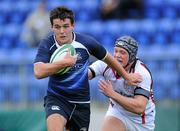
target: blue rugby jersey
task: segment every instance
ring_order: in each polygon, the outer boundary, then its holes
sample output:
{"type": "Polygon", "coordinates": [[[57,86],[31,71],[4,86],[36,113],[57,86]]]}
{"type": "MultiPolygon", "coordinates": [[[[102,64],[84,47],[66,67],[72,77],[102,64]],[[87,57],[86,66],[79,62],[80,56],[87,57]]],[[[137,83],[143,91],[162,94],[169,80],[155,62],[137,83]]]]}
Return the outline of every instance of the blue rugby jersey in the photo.
{"type": "MultiPolygon", "coordinates": [[[[102,46],[93,38],[89,36],[76,33],[72,33],[74,34],[74,38],[72,43],[71,43],[74,47],[78,56],[76,63],[68,72],[62,75],[59,75],[55,74],[50,76],[49,79],[48,88],[47,92],[50,93],[60,96],[69,101],[76,102],[86,102],[90,101],[90,95],[88,77],[89,56],[92,55],[101,60],[104,59],[107,53],[106,49],[102,46]]],[[[36,56],[35,61],[34,63],[39,62],[49,63],[51,56],[53,53],[60,45],[58,45],[53,34],[52,34],[46,38],[42,40],[38,48],[38,52],[36,56]]]]}

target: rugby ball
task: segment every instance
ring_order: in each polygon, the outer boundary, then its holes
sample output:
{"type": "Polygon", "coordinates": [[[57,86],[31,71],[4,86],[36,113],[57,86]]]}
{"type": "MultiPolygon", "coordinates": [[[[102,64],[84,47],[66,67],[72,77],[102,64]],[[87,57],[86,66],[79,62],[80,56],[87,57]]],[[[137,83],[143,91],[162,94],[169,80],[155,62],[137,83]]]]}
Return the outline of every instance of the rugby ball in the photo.
{"type": "MultiPolygon", "coordinates": [[[[64,58],[69,48],[69,50],[71,55],[74,56],[76,53],[75,48],[70,44],[65,44],[55,50],[53,54],[52,54],[50,59],[50,63],[52,63],[56,61],[64,58]]],[[[63,68],[56,73],[57,74],[61,75],[66,73],[71,67],[66,67],[64,68],[63,68]]]]}

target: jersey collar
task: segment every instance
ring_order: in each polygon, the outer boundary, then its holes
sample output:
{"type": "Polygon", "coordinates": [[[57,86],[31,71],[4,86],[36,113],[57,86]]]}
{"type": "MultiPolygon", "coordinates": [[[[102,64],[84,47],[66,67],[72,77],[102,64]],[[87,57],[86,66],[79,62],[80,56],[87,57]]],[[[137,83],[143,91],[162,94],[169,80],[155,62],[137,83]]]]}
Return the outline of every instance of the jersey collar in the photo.
{"type": "MultiPolygon", "coordinates": [[[[53,36],[55,43],[55,44],[57,48],[61,47],[58,43],[55,37],[55,35],[53,35],[53,36]]],[[[72,34],[73,32],[73,39],[72,44],[74,40],[75,42],[76,35],[73,31],[72,34]]]]}

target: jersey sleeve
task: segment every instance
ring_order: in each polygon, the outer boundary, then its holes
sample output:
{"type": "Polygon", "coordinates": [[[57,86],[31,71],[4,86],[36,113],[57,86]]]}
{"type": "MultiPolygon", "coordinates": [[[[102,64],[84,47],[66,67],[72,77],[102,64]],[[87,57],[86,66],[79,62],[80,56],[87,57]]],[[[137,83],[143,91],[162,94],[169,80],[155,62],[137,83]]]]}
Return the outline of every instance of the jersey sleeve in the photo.
{"type": "Polygon", "coordinates": [[[37,54],[35,58],[34,63],[41,62],[48,63],[50,59],[49,48],[47,45],[48,45],[49,41],[47,39],[43,39],[40,43],[38,49],[37,54]]]}
{"type": "Polygon", "coordinates": [[[151,76],[149,72],[146,68],[142,66],[141,72],[140,70],[136,71],[138,73],[141,75],[143,80],[141,80],[143,81],[139,83],[138,87],[142,87],[141,88],[150,92],[151,88],[152,80],[151,76]]]}
{"type": "Polygon", "coordinates": [[[88,67],[92,69],[90,70],[93,70],[95,74],[95,76],[99,76],[104,74],[103,73],[105,69],[107,66],[107,64],[102,61],[98,60],[97,61],[93,63],[88,67]]]}
{"type": "Polygon", "coordinates": [[[95,57],[100,60],[102,60],[106,57],[107,53],[106,49],[95,39],[89,36],[87,39],[88,39],[88,43],[87,46],[89,53],[95,57]]]}

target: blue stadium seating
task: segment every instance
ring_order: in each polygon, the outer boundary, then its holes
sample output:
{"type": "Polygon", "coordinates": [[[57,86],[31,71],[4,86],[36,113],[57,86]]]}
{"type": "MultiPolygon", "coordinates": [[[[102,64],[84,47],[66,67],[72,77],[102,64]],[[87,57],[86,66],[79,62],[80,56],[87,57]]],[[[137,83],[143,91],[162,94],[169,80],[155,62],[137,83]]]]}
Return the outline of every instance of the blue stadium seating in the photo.
{"type": "Polygon", "coordinates": [[[178,66],[178,65],[177,61],[172,59],[173,60],[166,60],[162,62],[162,70],[168,71],[177,70],[178,66]]]}
{"type": "Polygon", "coordinates": [[[163,100],[167,98],[166,91],[167,90],[163,89],[164,88],[160,85],[158,84],[154,85],[156,84],[153,84],[153,89],[154,97],[155,101],[158,101],[163,100]]]}
{"type": "Polygon", "coordinates": [[[180,86],[178,85],[174,85],[176,86],[171,87],[170,92],[170,97],[174,100],[179,100],[180,98],[180,86]]]}
{"type": "Polygon", "coordinates": [[[113,47],[115,43],[115,40],[117,37],[116,38],[110,35],[106,34],[104,35],[102,35],[104,36],[99,39],[102,45],[106,47],[106,48],[109,52],[113,53],[113,47]]]}
{"type": "Polygon", "coordinates": [[[6,22],[6,13],[5,13],[0,10],[1,11],[0,16],[0,26],[5,24],[6,22]]]}
{"type": "Polygon", "coordinates": [[[159,19],[161,16],[160,11],[157,9],[152,8],[152,9],[145,10],[145,17],[148,19],[159,19]]]}
{"type": "Polygon", "coordinates": [[[100,14],[96,13],[99,12],[100,2],[97,0],[90,0],[92,1],[88,0],[83,0],[81,6],[81,10],[79,11],[84,12],[85,11],[87,16],[89,16],[89,18],[94,18],[92,19],[91,20],[95,19],[93,20],[97,20],[99,18],[100,14]]]}
{"type": "Polygon", "coordinates": [[[123,29],[123,23],[120,21],[114,20],[110,20],[112,21],[108,21],[104,23],[103,21],[101,25],[102,27],[103,25],[102,29],[103,27],[103,32],[106,34],[111,36],[115,38],[119,37],[125,29],[124,27],[123,29]]]}
{"type": "Polygon", "coordinates": [[[103,37],[104,28],[101,22],[99,21],[94,21],[88,24],[89,29],[88,27],[87,31],[88,33],[96,38],[100,38],[103,37]]]}
{"type": "Polygon", "coordinates": [[[19,37],[22,27],[22,26],[14,24],[7,24],[9,25],[5,28],[4,29],[2,33],[2,38],[3,36],[2,41],[3,39],[2,46],[4,46],[8,48],[10,47],[11,48],[15,48],[16,46],[17,40],[18,42],[19,37]]]}
{"type": "Polygon", "coordinates": [[[154,40],[154,43],[159,44],[164,44],[162,45],[166,44],[167,40],[167,36],[164,34],[160,32],[155,34],[157,35],[156,36],[154,40]]]}
{"type": "Polygon", "coordinates": [[[176,21],[174,21],[175,26],[174,24],[175,28],[174,32],[175,31],[174,33],[176,33],[180,32],[180,19],[176,19],[176,21]]]}
{"type": "Polygon", "coordinates": [[[77,23],[76,21],[75,32],[84,33],[88,32],[89,28],[88,29],[84,28],[86,26],[86,22],[78,21],[77,23]]]}
{"type": "Polygon", "coordinates": [[[177,85],[179,78],[179,74],[177,72],[173,71],[161,71],[157,72],[157,73],[155,78],[157,82],[157,83],[161,84],[164,88],[172,88],[172,82],[174,86],[176,83],[177,85]]]}
{"type": "Polygon", "coordinates": [[[170,19],[176,19],[178,16],[175,8],[173,7],[166,7],[168,8],[164,7],[165,9],[163,11],[163,17],[170,19]]]}
{"type": "Polygon", "coordinates": [[[47,79],[38,80],[33,77],[35,76],[31,76],[29,80],[28,78],[27,84],[28,82],[27,86],[28,84],[27,91],[27,97],[29,102],[33,102],[42,101],[42,100],[45,95],[47,88],[47,79]]]}
{"type": "Polygon", "coordinates": [[[161,18],[161,12],[162,10],[161,9],[163,8],[162,3],[164,1],[160,0],[146,0],[148,1],[144,2],[145,13],[145,17],[149,19],[157,19],[161,18]]]}
{"type": "Polygon", "coordinates": [[[102,102],[106,102],[108,99],[105,95],[101,93],[99,89],[98,82],[100,79],[104,79],[102,77],[99,77],[95,78],[91,80],[90,80],[89,84],[90,82],[90,88],[91,96],[91,100],[99,101],[102,102]]]}
{"type": "Polygon", "coordinates": [[[127,20],[123,22],[121,22],[121,27],[120,25],[119,30],[123,33],[121,34],[130,35],[133,37],[134,37],[134,35],[139,33],[140,29],[141,24],[140,26],[139,21],[133,20],[127,20]]]}
{"type": "MultiPolygon", "coordinates": [[[[148,0],[144,2],[145,10],[145,17],[140,20],[112,20],[104,21],[100,20],[100,14],[98,13],[100,8],[100,0],[84,0],[80,2],[77,0],[65,0],[67,1],[59,0],[47,0],[48,4],[48,10],[49,10],[59,5],[64,5],[70,7],[75,13],[76,24],[75,31],[92,35],[99,41],[112,53],[115,39],[122,35],[131,35],[139,41],[139,49],[138,56],[146,61],[145,62],[152,72],[154,80],[155,96],[158,100],[164,99],[167,95],[175,100],[179,99],[179,86],[178,86],[180,78],[179,74],[180,42],[180,4],[179,0],[148,0]]],[[[32,102],[38,100],[42,99],[46,87],[45,82],[41,82],[34,79],[33,72],[33,61],[36,53],[36,49],[29,49],[19,38],[23,24],[28,15],[37,7],[39,0],[34,0],[30,1],[26,0],[0,0],[0,73],[0,85],[2,85],[0,89],[0,102],[4,102],[9,99],[15,102],[19,102],[22,96],[21,88],[22,80],[19,82],[19,71],[25,75],[29,74],[30,80],[27,81],[23,80],[28,83],[23,83],[28,90],[28,100],[32,102]],[[23,65],[23,68],[18,66],[19,63],[23,65]],[[16,76],[11,74],[18,74],[16,79],[16,76]],[[13,87],[17,85],[17,89],[13,87]],[[12,83],[7,82],[12,80],[12,83]]],[[[102,94],[91,93],[94,99],[99,99],[104,102],[107,98],[102,94]]],[[[97,84],[97,79],[91,82],[91,92],[98,92],[97,84]]]]}
{"type": "Polygon", "coordinates": [[[137,36],[136,37],[137,40],[140,46],[146,46],[151,44],[150,39],[150,37],[146,34],[142,33],[144,32],[139,32],[137,36]]]}
{"type": "Polygon", "coordinates": [[[168,47],[167,45],[165,51],[167,52],[165,53],[166,55],[165,54],[166,58],[172,59],[176,59],[178,56],[180,59],[180,53],[179,52],[180,48],[180,44],[178,43],[174,43],[170,44],[168,47]]]}
{"type": "Polygon", "coordinates": [[[155,72],[160,69],[160,65],[158,61],[152,61],[154,60],[150,61],[151,60],[144,62],[146,65],[150,70],[150,71],[155,72]]]}
{"type": "Polygon", "coordinates": [[[48,5],[48,10],[50,10],[56,7],[61,5],[62,7],[63,3],[67,3],[60,0],[53,0],[53,2],[51,1],[49,1],[47,5],[48,5]]]}
{"type": "Polygon", "coordinates": [[[2,94],[1,95],[1,99],[4,100],[4,102],[6,101],[10,101],[14,103],[16,103],[20,101],[22,94],[21,96],[20,84],[20,80],[18,76],[16,74],[16,76],[13,74],[6,74],[8,75],[3,75],[1,78],[0,84],[1,82],[2,86],[1,84],[2,88],[2,91],[5,91],[1,93],[4,93],[6,94],[4,94],[5,96],[2,96],[2,94]],[[3,99],[2,98],[3,97],[3,99]]]}
{"type": "Polygon", "coordinates": [[[15,49],[11,52],[10,52],[8,57],[10,57],[7,59],[11,59],[11,63],[14,64],[19,64],[22,63],[23,65],[23,63],[26,59],[27,55],[26,57],[26,52],[25,51],[18,48],[16,49],[15,49]],[[17,62],[18,60],[18,63],[17,62]]]}
{"type": "Polygon", "coordinates": [[[153,45],[154,39],[155,36],[154,35],[157,29],[157,26],[155,21],[154,20],[150,20],[146,19],[147,20],[144,20],[139,23],[140,24],[139,27],[139,31],[141,35],[141,33],[147,36],[150,46],[152,43],[153,45]]]}
{"type": "Polygon", "coordinates": [[[172,38],[172,42],[175,43],[180,43],[180,39],[179,35],[180,37],[180,32],[176,32],[178,33],[173,34],[172,38]]]}
{"type": "Polygon", "coordinates": [[[0,103],[4,103],[6,100],[6,96],[7,92],[6,94],[6,89],[4,84],[2,80],[0,80],[0,86],[1,84],[0,93],[0,103]]]}
{"type": "Polygon", "coordinates": [[[8,49],[12,48],[11,44],[12,42],[10,38],[9,40],[7,36],[7,38],[3,37],[2,37],[0,41],[1,45],[0,43],[0,48],[3,49],[8,49]]]}

